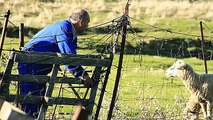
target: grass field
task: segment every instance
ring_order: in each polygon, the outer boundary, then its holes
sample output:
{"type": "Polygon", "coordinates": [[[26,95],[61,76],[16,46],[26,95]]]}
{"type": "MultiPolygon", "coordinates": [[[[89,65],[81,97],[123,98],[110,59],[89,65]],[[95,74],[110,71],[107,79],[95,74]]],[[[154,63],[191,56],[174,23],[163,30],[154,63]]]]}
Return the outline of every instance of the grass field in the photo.
{"type": "MultiPolygon", "coordinates": [[[[178,78],[166,78],[165,73],[166,69],[178,59],[183,59],[192,66],[197,73],[204,73],[204,68],[203,61],[192,55],[193,56],[184,57],[182,52],[182,43],[189,45],[186,49],[200,49],[200,28],[199,23],[201,19],[205,22],[204,29],[205,40],[210,42],[209,46],[207,46],[207,50],[212,53],[213,49],[212,45],[213,43],[212,39],[213,15],[212,1],[200,1],[191,3],[186,0],[179,1],[159,0],[131,0],[130,13],[130,20],[132,28],[128,27],[127,46],[125,53],[122,72],[116,104],[113,114],[115,119],[150,119],[154,118],[171,119],[181,119],[183,110],[188,97],[190,95],[178,78]],[[175,52],[170,52],[173,48],[175,52]]],[[[32,36],[39,30],[49,24],[56,21],[68,18],[72,10],[77,7],[82,7],[87,9],[91,14],[91,19],[90,28],[99,24],[110,21],[113,19],[122,15],[124,7],[126,1],[110,0],[68,0],[64,1],[58,0],[52,0],[55,2],[44,2],[33,0],[0,0],[0,15],[3,15],[8,8],[12,11],[10,21],[18,26],[21,21],[26,25],[25,34],[32,36]]],[[[105,43],[106,38],[102,37],[108,33],[102,29],[104,28],[92,30],[91,28],[86,34],[79,36],[79,47],[83,49],[78,50],[78,54],[98,54],[97,49],[101,49],[111,42],[111,38],[105,43]],[[91,40],[84,41],[82,38],[90,38],[91,40]],[[97,34],[98,36],[92,37],[97,34]]],[[[119,51],[115,56],[101,111],[100,119],[106,119],[112,95],[117,68],[119,55],[119,51]]],[[[18,29],[11,24],[9,24],[9,31],[5,42],[4,49],[18,49],[18,29]]],[[[208,60],[207,62],[209,74],[213,74],[213,60],[208,60]]],[[[58,111],[68,112],[72,111],[73,107],[62,106],[58,111]]],[[[5,68],[2,60],[2,64],[1,71],[5,68]]],[[[70,92],[68,91],[63,94],[69,96],[70,92]]],[[[30,39],[25,36],[26,43],[30,39]]],[[[57,88],[54,94],[57,95],[57,88]]],[[[7,56],[7,51],[3,51],[4,52],[7,56]]],[[[185,50],[184,54],[188,54],[185,50]]],[[[3,24],[3,19],[0,20],[3,24]]],[[[17,72],[15,69],[13,72],[17,72]]]]}

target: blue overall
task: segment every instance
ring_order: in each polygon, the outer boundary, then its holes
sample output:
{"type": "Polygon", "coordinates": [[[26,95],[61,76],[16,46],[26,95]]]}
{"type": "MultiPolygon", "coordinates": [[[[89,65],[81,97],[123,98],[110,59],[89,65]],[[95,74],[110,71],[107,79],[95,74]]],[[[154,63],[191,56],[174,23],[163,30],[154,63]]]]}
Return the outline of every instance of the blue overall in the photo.
{"type": "MultiPolygon", "coordinates": [[[[68,19],[66,20],[60,21],[52,24],[44,28],[40,31],[27,43],[23,49],[23,51],[28,51],[28,52],[32,51],[37,52],[57,52],[69,54],[76,54],[77,44],[77,39],[76,32],[70,20],[68,19]]],[[[51,72],[52,68],[53,65],[35,64],[18,63],[18,68],[19,74],[25,75],[24,74],[42,75],[46,75],[51,72]]],[[[22,82],[21,85],[21,94],[24,95],[28,95],[43,96],[45,93],[46,88],[46,84],[33,82],[22,82]]],[[[39,110],[41,105],[37,104],[23,103],[22,108],[25,112],[31,116],[36,118],[38,115],[39,110]]],[[[82,76],[83,72],[84,74],[84,69],[80,66],[71,66],[65,65],[65,68],[69,71],[76,77],[82,76]]]]}

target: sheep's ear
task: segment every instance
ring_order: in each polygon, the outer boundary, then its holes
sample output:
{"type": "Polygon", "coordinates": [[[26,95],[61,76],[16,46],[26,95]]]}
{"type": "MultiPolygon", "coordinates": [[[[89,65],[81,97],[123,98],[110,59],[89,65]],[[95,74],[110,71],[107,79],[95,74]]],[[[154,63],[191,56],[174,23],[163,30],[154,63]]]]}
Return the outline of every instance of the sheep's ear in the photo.
{"type": "Polygon", "coordinates": [[[177,69],[178,69],[182,70],[187,68],[187,64],[182,60],[178,60],[176,63],[177,65],[177,69]]]}

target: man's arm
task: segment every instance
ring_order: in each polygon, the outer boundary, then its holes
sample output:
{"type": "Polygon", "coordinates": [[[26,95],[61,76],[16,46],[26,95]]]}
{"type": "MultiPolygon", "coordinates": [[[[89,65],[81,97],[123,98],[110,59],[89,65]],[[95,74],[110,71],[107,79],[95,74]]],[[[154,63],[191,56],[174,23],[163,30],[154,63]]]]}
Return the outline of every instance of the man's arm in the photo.
{"type": "MultiPolygon", "coordinates": [[[[58,46],[61,52],[61,53],[70,54],[76,54],[77,45],[77,41],[75,40],[73,40],[73,33],[69,30],[64,30],[64,34],[61,35],[56,37],[58,46]]],[[[73,66],[65,65],[66,69],[70,71],[76,78],[83,78],[81,79],[85,80],[85,86],[89,86],[91,81],[91,79],[88,74],[82,67],[83,66],[73,66]]]]}

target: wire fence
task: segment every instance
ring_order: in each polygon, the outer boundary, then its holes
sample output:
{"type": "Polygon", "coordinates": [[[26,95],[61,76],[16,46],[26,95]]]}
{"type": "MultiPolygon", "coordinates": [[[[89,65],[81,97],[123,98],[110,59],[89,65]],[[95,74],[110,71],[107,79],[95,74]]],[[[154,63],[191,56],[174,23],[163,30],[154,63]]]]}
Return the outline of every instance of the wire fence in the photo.
{"type": "MultiPolygon", "coordinates": [[[[188,33],[182,32],[178,32],[174,30],[162,28],[152,25],[146,23],[140,20],[130,17],[129,18],[127,41],[125,52],[125,58],[122,71],[122,75],[120,80],[119,91],[116,100],[116,105],[113,114],[113,119],[182,119],[182,112],[185,107],[185,104],[188,98],[189,94],[186,90],[183,84],[175,79],[169,79],[165,77],[165,70],[169,66],[154,66],[155,63],[164,60],[161,56],[166,57],[171,57],[171,61],[162,61],[171,63],[178,58],[192,58],[194,57],[202,59],[202,55],[201,50],[195,50],[200,47],[200,40],[196,40],[202,36],[190,33],[199,25],[190,29],[188,33]],[[135,21],[147,26],[149,31],[144,31],[145,35],[142,35],[134,29],[131,23],[135,21]],[[171,34],[172,36],[179,35],[187,37],[195,37],[196,39],[171,38],[166,35],[171,34]],[[160,37],[156,37],[150,33],[154,31],[161,31],[163,35],[160,37]],[[146,55],[152,56],[147,60],[142,56],[146,55]],[[149,42],[145,41],[149,38],[149,42]]],[[[117,37],[120,39],[123,33],[121,30],[121,16],[99,25],[89,27],[91,34],[95,34],[88,37],[80,37],[78,42],[83,46],[79,48],[88,54],[107,54],[113,52],[112,48],[116,48],[115,54],[119,52],[120,47],[120,43],[114,43],[118,34],[121,35],[117,37]],[[103,34],[99,33],[103,30],[103,34]]],[[[104,97],[99,119],[106,119],[112,94],[112,90],[115,72],[117,68],[116,57],[115,55],[115,62],[113,62],[111,76],[109,79],[109,84],[104,97]]],[[[57,111],[55,118],[66,118],[71,115],[70,111],[76,110],[74,106],[66,106],[60,105],[57,107],[57,111]]],[[[213,51],[212,53],[213,44],[211,40],[207,40],[205,44],[207,49],[207,59],[212,61],[213,51]]],[[[68,86],[64,84],[62,88],[61,96],[75,96],[68,86]]],[[[12,40],[4,45],[8,47],[2,50],[6,52],[11,51],[14,45],[19,43],[12,40]]],[[[6,65],[7,57],[6,53],[4,53],[1,60],[3,63],[0,67],[2,71],[6,65]]],[[[34,38],[30,38],[33,40],[47,38],[54,38],[57,36],[63,36],[63,33],[58,35],[48,36],[41,36],[34,38]]],[[[204,25],[209,31],[209,36],[205,36],[205,38],[212,39],[212,31],[205,22],[204,25]]],[[[40,46],[35,47],[44,47],[66,41],[68,40],[64,40],[40,46]]],[[[85,91],[80,88],[76,90],[80,96],[83,97],[85,91]]],[[[17,89],[17,83],[12,83],[12,90],[14,94],[17,89]]],[[[54,106],[49,108],[48,109],[47,116],[51,116],[54,106]]],[[[60,86],[56,85],[54,95],[56,97],[60,86]]],[[[103,81],[104,73],[101,77],[100,82],[99,89],[101,89],[103,81]]],[[[9,21],[9,23],[20,30],[13,22],[9,21]]],[[[12,72],[17,72],[18,67],[14,67],[12,72]]],[[[32,92],[26,95],[31,96],[32,92]]],[[[29,38],[29,35],[24,35],[29,38]]],[[[212,73],[212,68],[209,69],[212,73]]],[[[45,69],[50,69],[50,67],[45,69]]]]}

